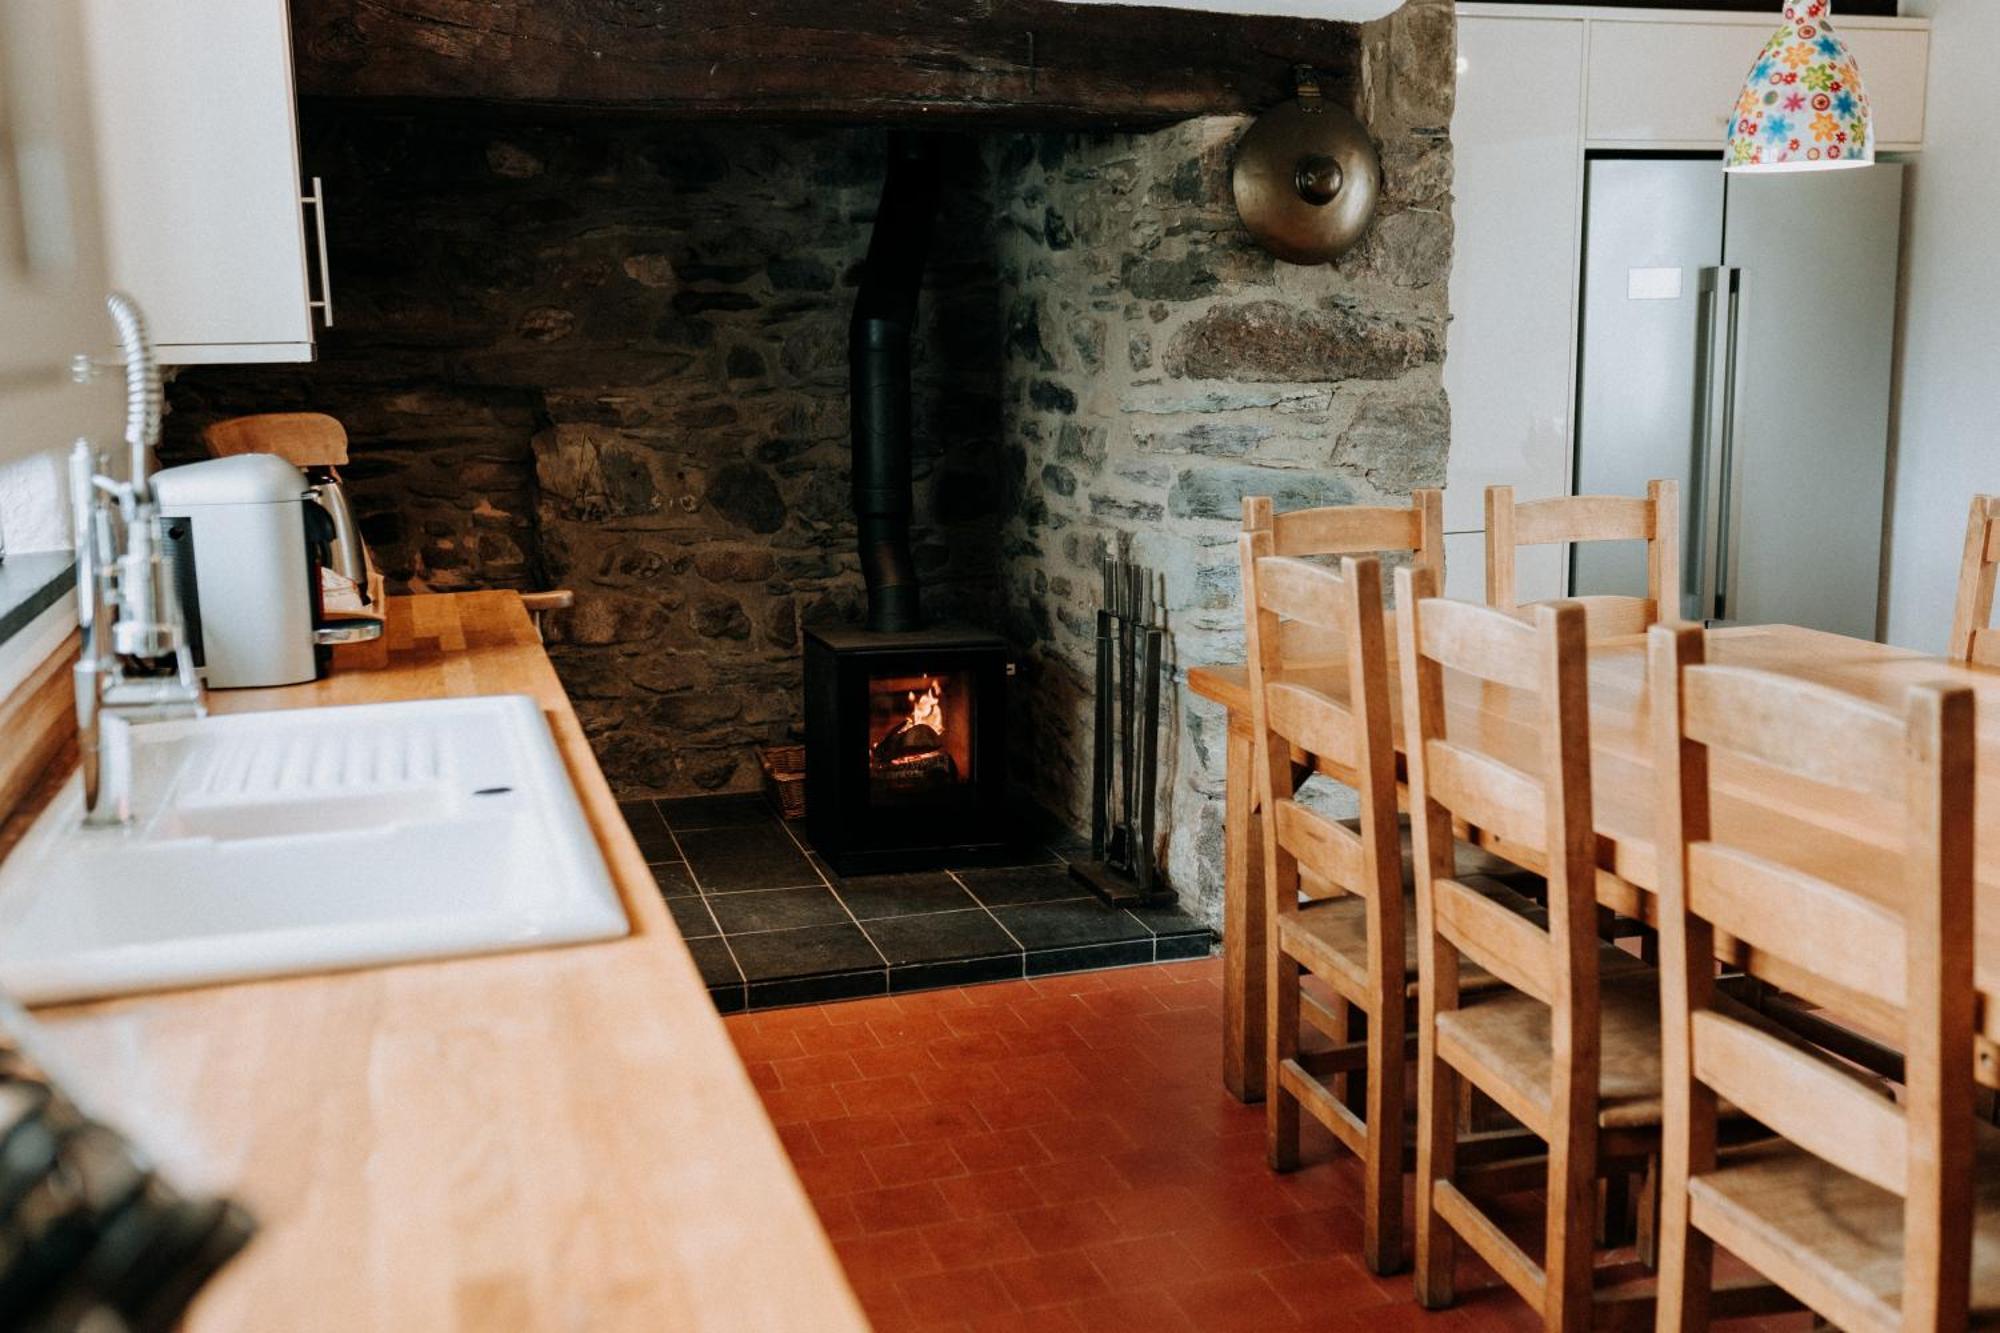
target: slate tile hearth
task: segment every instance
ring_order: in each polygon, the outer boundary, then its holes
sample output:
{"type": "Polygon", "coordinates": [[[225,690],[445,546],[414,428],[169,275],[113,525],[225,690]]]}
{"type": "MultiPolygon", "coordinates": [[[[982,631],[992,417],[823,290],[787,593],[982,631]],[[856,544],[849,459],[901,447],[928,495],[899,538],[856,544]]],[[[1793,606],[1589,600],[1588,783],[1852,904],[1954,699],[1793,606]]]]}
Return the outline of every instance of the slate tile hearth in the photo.
{"type": "Polygon", "coordinates": [[[760,796],[728,796],[620,803],[718,1009],[729,1012],[1209,955],[1213,938],[1206,926],[1179,910],[1126,912],[1104,906],[1069,875],[1062,851],[1075,855],[1075,839],[1022,845],[1002,866],[848,877],[831,873],[803,842],[803,829],[778,820],[760,796]]]}

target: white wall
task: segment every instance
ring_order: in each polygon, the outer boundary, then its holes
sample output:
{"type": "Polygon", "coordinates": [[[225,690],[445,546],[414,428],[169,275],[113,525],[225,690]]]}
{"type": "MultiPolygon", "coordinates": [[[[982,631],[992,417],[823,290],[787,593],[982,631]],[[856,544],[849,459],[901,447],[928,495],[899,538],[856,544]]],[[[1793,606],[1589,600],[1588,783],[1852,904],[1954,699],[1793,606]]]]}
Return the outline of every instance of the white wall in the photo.
{"type": "Polygon", "coordinates": [[[1957,566],[1970,496],[2000,492],[2000,249],[1995,243],[2000,206],[2000,83],[1991,74],[2000,52],[2000,4],[1993,0],[1907,0],[1905,12],[1934,18],[1925,151],[1912,168],[1900,407],[1891,528],[1887,635],[1891,642],[1934,652],[1942,652],[1952,619],[1957,566]]]}

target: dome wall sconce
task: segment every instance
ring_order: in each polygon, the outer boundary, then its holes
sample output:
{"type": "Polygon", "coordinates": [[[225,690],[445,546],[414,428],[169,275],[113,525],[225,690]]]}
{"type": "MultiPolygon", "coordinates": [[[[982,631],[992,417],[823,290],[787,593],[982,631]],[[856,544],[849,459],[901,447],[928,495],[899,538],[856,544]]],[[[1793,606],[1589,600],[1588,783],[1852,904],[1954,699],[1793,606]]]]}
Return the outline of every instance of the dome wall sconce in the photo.
{"type": "Polygon", "coordinates": [[[1368,130],[1349,110],[1326,101],[1310,69],[1297,70],[1298,97],[1260,117],[1238,143],[1231,184],[1238,213],[1256,242],[1282,261],[1303,265],[1327,264],[1354,247],[1365,236],[1382,192],[1381,162],[1368,130]]]}

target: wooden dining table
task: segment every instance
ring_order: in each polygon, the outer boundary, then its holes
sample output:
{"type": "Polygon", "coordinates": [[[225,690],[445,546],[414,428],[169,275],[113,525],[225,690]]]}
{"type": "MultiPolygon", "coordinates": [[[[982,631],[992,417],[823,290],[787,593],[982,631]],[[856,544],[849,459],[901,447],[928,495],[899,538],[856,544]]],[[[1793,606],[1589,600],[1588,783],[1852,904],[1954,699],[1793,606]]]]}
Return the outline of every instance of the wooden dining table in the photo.
{"type": "MultiPolygon", "coordinates": [[[[1976,974],[1980,1002],[1974,1059],[1981,1082],[2000,1087],[2000,670],[1962,664],[1873,643],[1791,626],[1719,628],[1709,634],[1708,661],[1764,669],[1821,683],[1900,711],[1909,687],[1930,683],[1963,684],[1975,690],[1978,719],[1976,974]]],[[[1902,856],[1903,829],[1857,793],[1719,758],[1713,772],[1715,835],[1776,856],[1860,893],[1898,915],[1909,878],[1902,856]]],[[[1601,903],[1623,915],[1653,921],[1658,873],[1655,776],[1644,636],[1628,636],[1593,643],[1589,661],[1593,796],[1601,903]]],[[[1263,1096],[1266,902],[1253,782],[1254,748],[1245,668],[1216,666],[1190,670],[1189,688],[1228,709],[1224,931],[1225,977],[1224,1085],[1241,1100],[1263,1096]]],[[[1447,673],[1447,725],[1453,737],[1534,776],[1541,769],[1539,722],[1520,693],[1447,673]]],[[[1900,1017],[1805,970],[1732,941],[1721,941],[1723,960],[1812,1005],[1881,1034],[1899,1031],[1900,1017]]],[[[1341,701],[1348,696],[1346,663],[1330,658],[1287,674],[1341,701]]],[[[1472,841],[1536,870],[1539,853],[1470,829],[1472,841]]],[[[1399,759],[1403,749],[1400,688],[1391,689],[1399,759]]]]}

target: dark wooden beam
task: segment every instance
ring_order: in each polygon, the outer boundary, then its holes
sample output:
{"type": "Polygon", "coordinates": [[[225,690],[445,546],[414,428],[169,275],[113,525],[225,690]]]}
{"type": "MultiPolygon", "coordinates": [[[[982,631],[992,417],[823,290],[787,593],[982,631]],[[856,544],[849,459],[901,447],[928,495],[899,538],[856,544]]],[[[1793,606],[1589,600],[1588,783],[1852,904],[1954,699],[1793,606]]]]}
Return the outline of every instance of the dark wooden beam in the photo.
{"type": "Polygon", "coordinates": [[[304,95],[585,106],[697,116],[1073,128],[1151,125],[1203,114],[1263,109],[1290,95],[1292,67],[1311,64],[1336,96],[1352,83],[1358,64],[1358,29],[1350,24],[1040,0],[291,0],[300,92],[304,95]]]}

